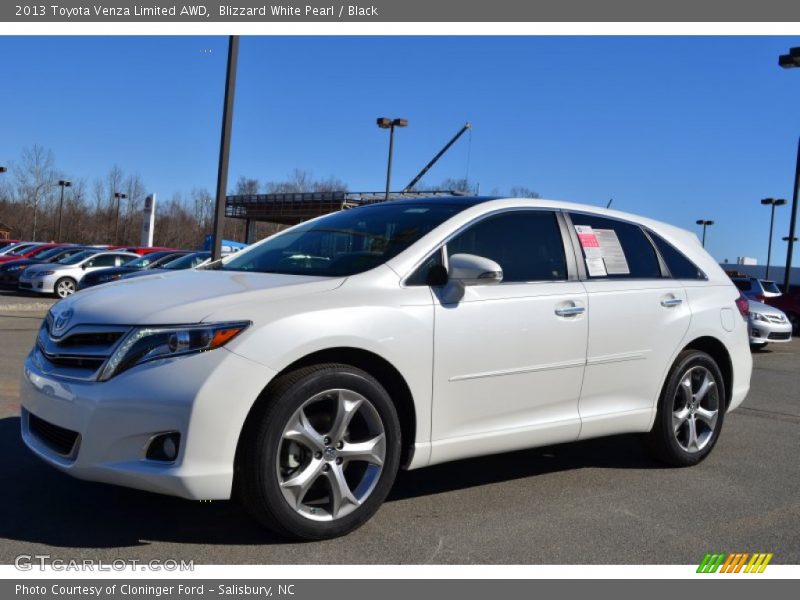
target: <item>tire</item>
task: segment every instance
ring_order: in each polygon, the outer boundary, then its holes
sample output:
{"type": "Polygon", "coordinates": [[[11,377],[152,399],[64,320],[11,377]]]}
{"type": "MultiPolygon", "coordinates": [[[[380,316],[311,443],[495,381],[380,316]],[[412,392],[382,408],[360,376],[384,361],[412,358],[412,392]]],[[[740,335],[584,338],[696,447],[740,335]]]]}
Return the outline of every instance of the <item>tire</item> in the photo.
{"type": "Polygon", "coordinates": [[[720,369],[712,357],[704,352],[696,350],[685,350],[679,354],[668,375],[658,405],[658,411],[654,425],[646,439],[646,447],[654,458],[669,465],[680,467],[695,465],[707,457],[719,438],[727,404],[727,392],[720,369]],[[687,388],[687,381],[692,387],[687,388]]]}
{"type": "Polygon", "coordinates": [[[750,345],[751,351],[757,351],[761,350],[767,346],[767,342],[761,342],[757,343],[751,343],[750,345]]]}
{"type": "Polygon", "coordinates": [[[792,325],[793,335],[796,336],[800,336],[800,316],[793,312],[788,312],[787,317],[792,325]]]}
{"type": "Polygon", "coordinates": [[[237,458],[237,496],[250,514],[263,525],[282,536],[300,540],[317,540],[333,538],[352,532],[372,517],[386,498],[393,484],[399,465],[401,450],[401,431],[395,407],[389,395],[377,380],[362,370],[343,364],[325,364],[303,368],[280,378],[254,408],[244,429],[237,458]]]}
{"type": "Polygon", "coordinates": [[[63,299],[77,291],[77,284],[75,280],[69,277],[65,277],[58,280],[57,281],[54,286],[54,294],[58,297],[63,299]]]}

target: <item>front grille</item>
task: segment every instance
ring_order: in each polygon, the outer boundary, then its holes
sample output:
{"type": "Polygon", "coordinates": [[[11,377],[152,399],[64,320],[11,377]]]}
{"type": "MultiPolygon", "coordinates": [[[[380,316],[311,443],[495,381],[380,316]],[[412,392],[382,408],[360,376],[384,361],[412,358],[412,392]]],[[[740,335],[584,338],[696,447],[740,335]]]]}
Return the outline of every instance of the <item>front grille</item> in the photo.
{"type": "Polygon", "coordinates": [[[49,315],[40,330],[36,345],[41,360],[37,359],[40,367],[48,373],[69,378],[90,379],[94,377],[129,329],[117,326],[79,325],[73,327],[60,337],[51,336],[52,325],[49,315]]]}
{"type": "Polygon", "coordinates": [[[776,332],[769,334],[768,339],[773,340],[787,340],[791,339],[792,334],[789,332],[776,332]]]}
{"type": "Polygon", "coordinates": [[[73,458],[77,450],[77,445],[79,438],[79,433],[61,427],[44,420],[29,412],[27,414],[29,432],[46,446],[59,455],[66,457],[73,458]]]}

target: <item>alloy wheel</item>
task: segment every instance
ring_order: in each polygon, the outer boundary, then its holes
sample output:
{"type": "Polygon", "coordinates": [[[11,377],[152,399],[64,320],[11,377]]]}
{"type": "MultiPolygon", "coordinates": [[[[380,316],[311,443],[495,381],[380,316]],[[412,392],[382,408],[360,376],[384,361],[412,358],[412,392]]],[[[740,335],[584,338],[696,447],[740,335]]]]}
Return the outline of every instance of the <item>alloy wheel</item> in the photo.
{"type": "Polygon", "coordinates": [[[715,433],[720,408],[719,393],[717,382],[712,372],[704,366],[694,366],[687,370],[681,379],[673,401],[672,421],[675,438],[679,446],[686,452],[695,453],[702,451],[711,441],[715,433]]]}
{"type": "Polygon", "coordinates": [[[59,282],[56,292],[59,297],[64,298],[74,293],[75,291],[75,284],[70,280],[66,280],[59,282]]]}
{"type": "Polygon", "coordinates": [[[321,521],[338,519],[356,510],[372,492],[379,481],[386,455],[386,434],[379,414],[371,402],[361,394],[348,389],[332,389],[317,394],[305,401],[289,420],[281,435],[277,457],[277,471],[280,489],[287,503],[299,514],[308,519],[321,521]]]}

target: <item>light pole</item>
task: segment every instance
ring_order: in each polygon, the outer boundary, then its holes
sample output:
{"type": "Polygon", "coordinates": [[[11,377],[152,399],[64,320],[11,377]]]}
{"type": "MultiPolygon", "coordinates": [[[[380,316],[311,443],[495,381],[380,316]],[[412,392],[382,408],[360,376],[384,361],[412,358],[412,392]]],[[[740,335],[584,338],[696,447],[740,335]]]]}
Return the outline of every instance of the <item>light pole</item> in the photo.
{"type": "Polygon", "coordinates": [[[766,198],[761,200],[761,204],[767,206],[771,206],[771,214],[769,234],[768,251],[765,278],[769,279],[770,266],[771,262],[771,251],[774,221],[775,207],[787,204],[785,199],[766,198]]]}
{"type": "Polygon", "coordinates": [[[705,247],[706,234],[706,230],[707,226],[710,226],[714,224],[714,220],[701,220],[703,219],[695,221],[697,225],[701,225],[703,227],[702,242],[702,246],[705,247]]]}
{"type": "Polygon", "coordinates": [[[43,187],[54,185],[50,182],[43,182],[35,188],[34,194],[33,219],[31,241],[36,241],[37,216],[38,208],[38,201],[40,192],[43,187]]]}
{"type": "Polygon", "coordinates": [[[115,192],[114,197],[116,200],[116,209],[115,226],[114,241],[114,245],[117,245],[118,241],[119,218],[120,210],[120,205],[121,199],[124,199],[128,197],[127,194],[119,192],[115,192]]]}
{"type": "MultiPolygon", "coordinates": [[[[797,239],[795,235],[796,228],[798,197],[800,194],[800,140],[798,140],[798,145],[793,194],[789,234],[787,237],[787,254],[784,278],[784,289],[788,292],[792,263],[792,259],[794,248],[794,243],[797,239]]],[[[786,69],[800,67],[800,47],[790,48],[789,54],[779,56],[779,66],[786,69]]]]}
{"type": "Polygon", "coordinates": [[[61,242],[62,222],[63,209],[64,193],[64,187],[72,187],[72,182],[68,180],[62,180],[64,179],[58,181],[58,185],[61,187],[59,207],[58,216],[58,223],[57,228],[56,241],[61,242]]]}
{"type": "Polygon", "coordinates": [[[388,200],[390,191],[391,170],[392,166],[393,144],[394,131],[395,127],[406,127],[408,124],[408,120],[399,118],[393,119],[383,117],[379,117],[376,121],[379,128],[390,130],[387,170],[386,182],[385,199],[388,200]]]}

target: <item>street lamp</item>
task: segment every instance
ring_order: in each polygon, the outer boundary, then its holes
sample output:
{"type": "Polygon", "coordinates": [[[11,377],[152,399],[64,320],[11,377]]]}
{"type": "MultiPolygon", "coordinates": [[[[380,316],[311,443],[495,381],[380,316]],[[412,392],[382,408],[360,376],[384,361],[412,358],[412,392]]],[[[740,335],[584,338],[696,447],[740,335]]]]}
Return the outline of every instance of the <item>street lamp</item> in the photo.
{"type": "MultiPolygon", "coordinates": [[[[784,290],[789,289],[794,243],[797,239],[795,235],[796,229],[798,198],[800,194],[800,139],[798,145],[794,185],[790,223],[789,234],[787,238],[787,254],[784,277],[784,290]]],[[[795,68],[800,67],[800,47],[790,48],[789,54],[779,56],[779,66],[786,69],[795,68]]]]}
{"type": "Polygon", "coordinates": [[[771,262],[771,251],[774,221],[775,207],[787,204],[786,200],[784,199],[765,198],[760,201],[762,205],[769,206],[771,207],[771,214],[769,234],[768,250],[765,279],[769,279],[770,266],[771,262]]]}
{"type": "Polygon", "coordinates": [[[114,192],[114,197],[116,200],[116,209],[115,226],[114,241],[114,245],[117,245],[118,241],[119,218],[120,210],[120,200],[128,197],[127,194],[119,192],[114,192]]]}
{"type": "Polygon", "coordinates": [[[399,118],[393,119],[381,117],[376,121],[379,128],[390,130],[389,147],[386,182],[385,199],[389,199],[391,173],[392,161],[394,131],[395,127],[406,127],[408,124],[408,120],[399,118]]]}
{"type": "Polygon", "coordinates": [[[62,180],[64,179],[58,181],[58,185],[61,187],[59,207],[58,216],[58,223],[57,230],[56,241],[61,241],[62,222],[63,209],[64,193],[64,187],[72,187],[72,182],[68,180],[62,180]]]}
{"type": "Polygon", "coordinates": [[[695,221],[697,225],[701,225],[703,227],[702,242],[702,246],[705,247],[706,234],[706,230],[707,226],[710,226],[714,224],[714,220],[701,220],[703,219],[695,221]]]}
{"type": "MultiPolygon", "coordinates": [[[[784,242],[788,242],[790,238],[787,236],[785,236],[781,238],[784,242]]],[[[798,240],[798,237],[794,237],[792,241],[795,242],[799,241],[798,240]]]]}
{"type": "Polygon", "coordinates": [[[0,167],[0,173],[6,173],[7,171],[7,167],[1,166],[0,167]]]}

